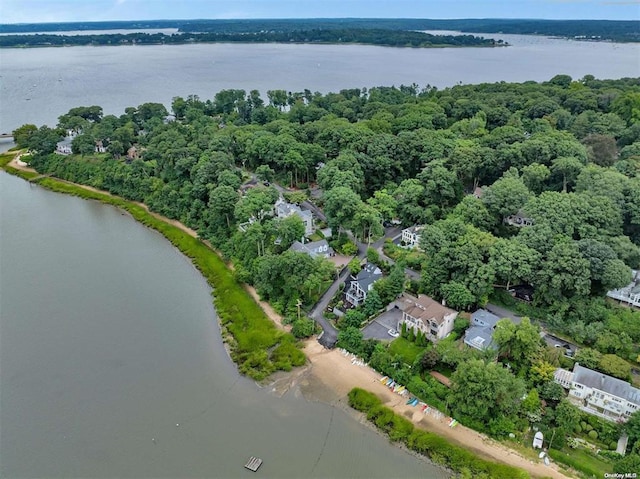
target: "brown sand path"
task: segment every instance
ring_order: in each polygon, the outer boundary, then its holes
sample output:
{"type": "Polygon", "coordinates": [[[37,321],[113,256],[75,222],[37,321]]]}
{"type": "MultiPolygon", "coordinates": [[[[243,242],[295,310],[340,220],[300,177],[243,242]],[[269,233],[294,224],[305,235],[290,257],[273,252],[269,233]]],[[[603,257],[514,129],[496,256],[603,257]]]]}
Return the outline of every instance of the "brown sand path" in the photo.
{"type": "MultiPolygon", "coordinates": [[[[431,431],[488,459],[518,467],[528,471],[533,477],[550,477],[556,479],[565,479],[571,477],[560,472],[555,464],[546,467],[541,461],[529,460],[518,453],[478,432],[460,425],[450,429],[446,420],[439,420],[430,415],[423,415],[418,408],[406,405],[403,397],[393,393],[379,381],[381,375],[367,367],[353,365],[349,359],[341,354],[339,350],[327,350],[314,339],[307,341],[304,350],[311,364],[308,377],[306,389],[315,397],[321,397],[325,401],[334,403],[339,402],[345,403],[348,392],[354,387],[359,387],[375,393],[391,408],[397,413],[412,420],[418,427],[431,431]]],[[[260,300],[254,288],[248,286],[246,289],[262,308],[267,316],[282,328],[282,318],[269,304],[260,300]]],[[[142,203],[137,203],[155,217],[179,228],[193,237],[197,237],[197,232],[177,221],[149,211],[147,206],[142,203]]],[[[17,164],[18,154],[9,164],[12,168],[36,173],[35,169],[17,164]]],[[[112,196],[110,193],[89,186],[68,182],[82,188],[112,196]]]]}
{"type": "MultiPolygon", "coordinates": [[[[429,414],[424,414],[416,407],[406,405],[406,398],[392,392],[380,382],[382,376],[367,366],[358,366],[351,363],[351,359],[342,355],[340,349],[328,350],[314,340],[306,341],[305,352],[311,364],[308,383],[317,382],[306,387],[312,395],[334,403],[339,402],[346,403],[346,396],[353,387],[359,387],[375,393],[384,403],[398,414],[410,419],[418,427],[435,433],[487,459],[504,463],[524,469],[535,477],[550,477],[556,479],[564,479],[571,477],[560,472],[555,464],[546,467],[538,458],[534,461],[524,457],[517,452],[471,429],[458,424],[454,429],[448,426],[448,418],[438,419],[429,414]]],[[[306,386],[302,385],[303,392],[306,386]]]]}

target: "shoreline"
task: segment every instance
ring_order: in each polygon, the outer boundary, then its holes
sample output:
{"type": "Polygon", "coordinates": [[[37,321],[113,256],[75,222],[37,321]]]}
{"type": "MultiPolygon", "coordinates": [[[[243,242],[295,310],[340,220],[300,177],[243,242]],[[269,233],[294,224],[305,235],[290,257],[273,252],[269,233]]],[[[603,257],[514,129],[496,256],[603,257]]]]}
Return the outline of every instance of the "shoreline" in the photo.
{"type": "MultiPolygon", "coordinates": [[[[356,386],[374,393],[381,398],[384,404],[400,415],[412,421],[416,427],[430,431],[486,459],[522,468],[534,477],[550,477],[554,479],[563,479],[571,477],[560,472],[556,464],[547,467],[541,462],[530,460],[504,445],[493,440],[484,435],[460,425],[452,429],[444,418],[437,419],[429,414],[423,415],[417,408],[406,405],[403,397],[393,393],[378,380],[383,376],[367,366],[359,366],[354,364],[337,349],[328,350],[318,343],[315,336],[305,341],[303,351],[307,359],[307,364],[290,372],[278,372],[273,374],[263,384],[277,394],[282,395],[293,389],[297,388],[306,400],[315,400],[343,409],[362,423],[366,423],[371,427],[362,414],[352,409],[348,404],[347,393],[356,386]]],[[[282,323],[282,319],[270,305],[260,300],[254,287],[243,286],[278,329],[287,329],[282,323]]],[[[181,230],[194,238],[198,238],[197,232],[179,222],[150,211],[144,203],[130,202],[139,206],[155,218],[181,230]]],[[[40,175],[36,170],[18,163],[21,152],[16,152],[14,158],[6,164],[12,169],[35,175],[40,175]]],[[[54,178],[57,181],[115,198],[119,197],[92,187],[54,178]]],[[[204,242],[213,254],[220,255],[209,243],[204,242]]],[[[232,270],[232,265],[225,263],[228,268],[232,270]]],[[[224,335],[222,324],[220,333],[224,335]]]]}

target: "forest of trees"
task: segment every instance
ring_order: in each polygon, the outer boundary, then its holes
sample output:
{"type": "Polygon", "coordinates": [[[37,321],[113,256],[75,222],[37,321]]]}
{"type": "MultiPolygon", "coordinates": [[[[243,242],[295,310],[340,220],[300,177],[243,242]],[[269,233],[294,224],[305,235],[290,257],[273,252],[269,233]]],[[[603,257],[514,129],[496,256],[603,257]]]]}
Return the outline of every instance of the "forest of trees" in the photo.
{"type": "MultiPolygon", "coordinates": [[[[424,224],[421,243],[425,258],[416,289],[464,310],[485,304],[491,295],[523,282],[534,287],[533,305],[541,320],[585,346],[579,363],[628,379],[629,362],[637,363],[640,339],[640,313],[610,304],[603,298],[607,290],[629,284],[632,268],[640,268],[640,79],[598,80],[589,75],[579,79],[560,74],[546,82],[504,83],[456,86],[442,90],[417,85],[344,90],[334,93],[268,91],[264,100],[259,91],[221,90],[205,101],[195,96],[173,98],[170,117],[166,106],[152,102],[129,108],[120,116],[104,115],[100,106],[76,107],[60,117],[57,127],[24,125],[13,132],[16,142],[32,151],[31,164],[39,171],[145,203],[153,210],[189,225],[234,262],[236,278],[251,284],[301,331],[309,331],[297,307],[308,308],[336,276],[332,264],[288,249],[305,232],[301,221],[294,217],[281,220],[267,214],[279,196],[271,182],[294,186],[297,202],[309,197],[312,189],[334,230],[351,231],[360,239],[381,234],[381,222],[397,218],[403,225],[424,224]],[[57,143],[68,130],[74,132],[72,156],[53,153],[57,143]],[[518,214],[532,219],[532,226],[519,227],[506,224],[505,218],[518,214]],[[243,189],[251,171],[261,180],[243,189]],[[98,141],[107,152],[95,153],[98,141]]],[[[580,428],[584,417],[563,399],[563,391],[552,379],[554,370],[567,360],[541,343],[537,324],[524,320],[517,326],[505,321],[496,328],[497,357],[460,349],[448,339],[409,361],[376,341],[363,341],[357,326],[363,319],[351,313],[353,324],[341,331],[341,343],[364,357],[372,366],[426,396],[431,404],[448,406],[465,423],[499,437],[532,423],[545,430],[558,429],[557,440],[580,428]],[[454,371],[451,392],[424,373],[437,364],[454,371]]],[[[402,268],[394,269],[376,296],[396,295],[402,268]]],[[[605,443],[611,443],[618,430],[599,423],[591,426],[605,443]]],[[[364,306],[374,311],[381,306],[377,300],[364,306]]]]}
{"type": "Polygon", "coordinates": [[[80,22],[36,24],[0,24],[0,33],[22,33],[68,31],[131,29],[156,29],[177,28],[180,32],[201,33],[205,32],[225,34],[267,32],[288,32],[305,30],[358,29],[377,29],[410,31],[423,30],[453,30],[472,33],[515,34],[529,34],[626,42],[640,42],[640,22],[636,20],[619,21],[603,20],[558,20],[524,19],[410,19],[337,18],[335,19],[247,19],[225,20],[163,20],[80,22]]]}
{"type": "Polygon", "coordinates": [[[415,47],[419,48],[453,46],[488,46],[503,45],[502,39],[497,41],[470,35],[433,35],[421,32],[384,29],[314,29],[310,30],[277,31],[240,33],[211,32],[207,33],[181,33],[171,34],[142,32],[122,34],[117,33],[84,35],[36,34],[22,35],[18,34],[0,36],[0,47],[27,47],[101,45],[132,45],[202,43],[222,42],[243,43],[296,43],[367,44],[398,47],[415,47]]]}

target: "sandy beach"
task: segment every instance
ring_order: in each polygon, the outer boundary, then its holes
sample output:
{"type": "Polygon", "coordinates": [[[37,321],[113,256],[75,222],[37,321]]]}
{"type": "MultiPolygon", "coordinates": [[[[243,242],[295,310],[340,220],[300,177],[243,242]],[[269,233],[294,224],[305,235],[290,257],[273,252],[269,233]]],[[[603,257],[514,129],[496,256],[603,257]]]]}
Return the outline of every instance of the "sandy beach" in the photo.
{"type": "MultiPolygon", "coordinates": [[[[351,359],[343,355],[339,349],[327,350],[313,338],[306,341],[304,350],[309,362],[307,366],[285,375],[278,375],[271,387],[281,393],[297,386],[305,397],[312,400],[317,400],[348,409],[347,394],[354,387],[359,387],[377,394],[387,406],[391,408],[398,414],[408,418],[418,427],[431,431],[488,459],[518,467],[528,471],[533,477],[549,477],[560,479],[571,477],[560,472],[555,464],[546,467],[540,460],[533,461],[484,435],[460,425],[450,429],[447,417],[438,418],[430,414],[423,414],[419,408],[406,405],[406,399],[392,392],[380,382],[381,375],[368,367],[352,364],[351,359]]],[[[261,301],[253,288],[247,287],[247,291],[258,302],[269,318],[283,329],[282,319],[269,304],[261,301]]],[[[173,225],[197,238],[197,233],[180,222],[149,212],[155,217],[173,225]]],[[[36,172],[19,161],[20,153],[8,165],[19,170],[36,172]]],[[[79,187],[109,195],[110,193],[87,186],[74,184],[79,187]]],[[[143,207],[148,210],[145,204],[139,203],[143,207]]]]}

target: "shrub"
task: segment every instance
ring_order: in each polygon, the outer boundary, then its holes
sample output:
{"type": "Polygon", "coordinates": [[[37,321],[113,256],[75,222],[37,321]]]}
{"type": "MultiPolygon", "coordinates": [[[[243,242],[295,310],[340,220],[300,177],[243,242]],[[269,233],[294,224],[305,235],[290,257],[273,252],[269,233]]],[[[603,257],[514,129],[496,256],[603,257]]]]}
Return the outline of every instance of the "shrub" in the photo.
{"type": "Polygon", "coordinates": [[[350,391],[348,395],[349,405],[353,408],[357,410],[362,412],[366,412],[374,407],[382,404],[379,398],[373,394],[360,388],[355,388],[350,391]]]}
{"type": "Polygon", "coordinates": [[[574,432],[578,434],[580,434],[582,431],[582,427],[580,425],[576,425],[574,429],[574,432]]]}
{"type": "Polygon", "coordinates": [[[597,439],[598,435],[598,433],[594,430],[590,430],[588,434],[589,438],[593,439],[593,440],[597,439]]]}
{"type": "Polygon", "coordinates": [[[440,464],[453,470],[462,473],[464,477],[482,477],[486,479],[526,479],[531,477],[526,471],[514,467],[485,460],[477,456],[472,452],[450,443],[444,438],[427,431],[415,429],[410,421],[396,414],[390,409],[382,405],[380,399],[372,393],[355,387],[349,393],[349,404],[356,409],[367,413],[367,418],[388,434],[390,439],[394,441],[401,440],[412,450],[427,456],[435,463],[440,464]]]}

